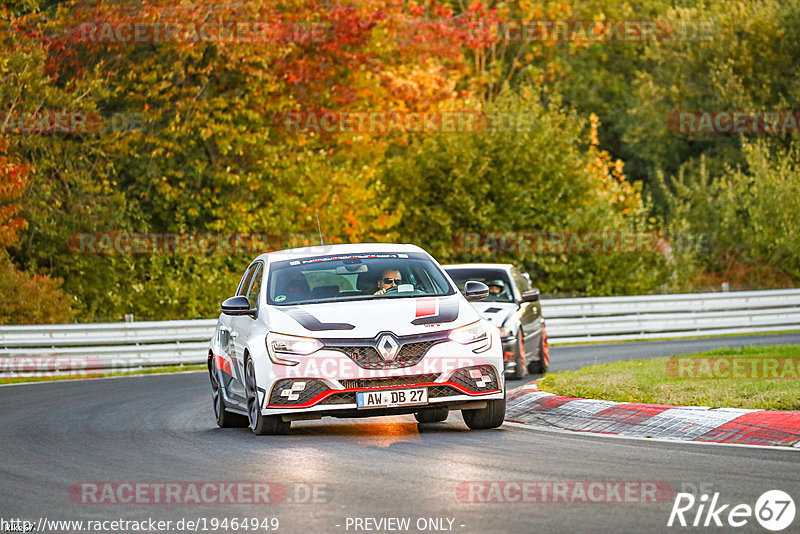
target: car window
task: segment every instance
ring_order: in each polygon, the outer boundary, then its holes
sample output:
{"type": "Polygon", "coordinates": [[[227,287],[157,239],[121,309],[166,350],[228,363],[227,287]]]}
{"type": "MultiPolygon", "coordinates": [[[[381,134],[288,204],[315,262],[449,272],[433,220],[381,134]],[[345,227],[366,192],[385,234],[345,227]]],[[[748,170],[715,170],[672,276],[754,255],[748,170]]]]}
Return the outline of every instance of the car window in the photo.
{"type": "Polygon", "coordinates": [[[527,278],[517,269],[513,268],[511,271],[516,285],[521,294],[522,293],[532,290],[531,285],[527,278]]]}
{"type": "Polygon", "coordinates": [[[514,302],[515,298],[511,285],[511,281],[506,271],[502,269],[480,268],[455,268],[446,270],[460,291],[464,294],[464,286],[467,281],[475,281],[482,282],[489,286],[490,293],[483,301],[494,302],[514,302]]]}
{"type": "Polygon", "coordinates": [[[312,291],[315,287],[336,285],[340,291],[350,291],[354,289],[358,276],[357,274],[347,274],[341,275],[332,270],[324,270],[320,271],[309,271],[305,273],[306,279],[312,291]]]}
{"type": "Polygon", "coordinates": [[[247,295],[252,279],[254,273],[259,264],[251,264],[245,273],[236,292],[236,296],[243,296],[247,295]]]}
{"type": "Polygon", "coordinates": [[[389,253],[367,254],[362,253],[288,260],[270,263],[267,298],[269,304],[286,305],[290,304],[425,296],[442,296],[456,294],[437,264],[423,253],[389,253]],[[384,288],[380,282],[385,278],[391,278],[390,288],[384,288]]]}
{"type": "Polygon", "coordinates": [[[248,293],[248,299],[250,304],[250,308],[254,309],[258,307],[258,299],[261,285],[262,273],[262,264],[258,263],[254,272],[250,289],[248,293]]]}

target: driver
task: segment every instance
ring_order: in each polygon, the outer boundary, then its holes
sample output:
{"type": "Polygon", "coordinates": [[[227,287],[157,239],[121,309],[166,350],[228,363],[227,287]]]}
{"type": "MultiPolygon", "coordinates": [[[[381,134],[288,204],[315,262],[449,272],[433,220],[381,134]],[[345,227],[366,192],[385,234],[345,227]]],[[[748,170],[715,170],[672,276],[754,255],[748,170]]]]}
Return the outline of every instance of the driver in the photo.
{"type": "Polygon", "coordinates": [[[382,295],[391,289],[395,288],[403,282],[400,272],[395,269],[385,269],[377,283],[378,289],[373,295],[382,295]]]}
{"type": "Polygon", "coordinates": [[[486,282],[489,289],[489,294],[492,296],[498,296],[504,293],[505,287],[505,283],[501,280],[493,280],[486,282]]]}

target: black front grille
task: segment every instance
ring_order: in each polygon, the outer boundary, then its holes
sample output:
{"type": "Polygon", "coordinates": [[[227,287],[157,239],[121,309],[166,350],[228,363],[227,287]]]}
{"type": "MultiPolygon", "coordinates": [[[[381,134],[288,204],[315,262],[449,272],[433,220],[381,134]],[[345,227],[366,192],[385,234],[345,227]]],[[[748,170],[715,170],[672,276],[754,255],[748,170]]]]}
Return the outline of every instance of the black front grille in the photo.
{"type": "Polygon", "coordinates": [[[428,399],[435,398],[447,397],[464,394],[451,386],[439,385],[441,386],[432,386],[428,388],[428,399]]]}
{"type": "Polygon", "coordinates": [[[329,389],[330,389],[323,381],[311,379],[283,379],[276,382],[273,387],[269,402],[270,405],[292,405],[303,404],[317,395],[329,389]],[[297,390],[296,385],[292,391],[293,384],[304,381],[305,385],[303,390],[297,390]],[[288,395],[281,395],[284,390],[290,390],[290,395],[298,397],[290,399],[288,395]]]}
{"type": "Polygon", "coordinates": [[[455,382],[470,391],[479,392],[491,391],[499,389],[499,384],[497,376],[493,367],[485,365],[459,369],[452,375],[449,381],[455,382]],[[471,376],[471,371],[475,371],[480,374],[476,377],[471,376]]]}
{"type": "Polygon", "coordinates": [[[438,373],[427,374],[396,377],[365,379],[344,379],[339,381],[344,388],[376,388],[398,386],[412,385],[422,383],[434,382],[439,377],[438,373]]]}
{"type": "Polygon", "coordinates": [[[438,343],[435,341],[426,341],[422,342],[408,343],[401,346],[395,358],[388,362],[383,359],[375,348],[370,346],[334,347],[338,350],[342,351],[358,365],[363,368],[368,369],[393,369],[409,367],[417,364],[424,356],[430,347],[438,343]]]}
{"type": "Polygon", "coordinates": [[[383,359],[377,349],[377,343],[387,332],[383,332],[371,339],[342,340],[334,339],[322,340],[326,349],[341,351],[362,368],[380,370],[404,368],[418,364],[433,345],[448,341],[449,331],[439,331],[418,335],[396,337],[399,347],[395,358],[388,362],[383,359]]]}

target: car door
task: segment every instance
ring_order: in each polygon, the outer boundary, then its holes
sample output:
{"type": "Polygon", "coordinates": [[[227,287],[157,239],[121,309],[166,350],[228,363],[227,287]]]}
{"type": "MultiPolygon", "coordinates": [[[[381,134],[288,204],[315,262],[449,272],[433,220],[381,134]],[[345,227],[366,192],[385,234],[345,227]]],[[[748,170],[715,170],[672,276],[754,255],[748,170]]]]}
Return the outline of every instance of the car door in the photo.
{"type": "Polygon", "coordinates": [[[246,294],[253,314],[249,315],[236,317],[238,337],[241,342],[241,346],[238,363],[241,365],[242,376],[244,376],[244,352],[250,339],[252,338],[254,328],[258,319],[259,309],[260,309],[259,298],[260,293],[264,276],[264,263],[259,261],[254,264],[255,267],[249,289],[246,294]]]}
{"type": "MultiPolygon", "coordinates": [[[[244,382],[244,355],[252,328],[256,318],[250,315],[230,317],[229,333],[231,338],[230,345],[232,349],[230,355],[232,362],[232,373],[234,377],[232,384],[231,392],[237,396],[245,397],[244,382]]],[[[258,299],[250,297],[254,291],[259,292],[261,285],[261,280],[263,273],[263,262],[257,261],[249,266],[237,291],[236,296],[247,296],[252,310],[258,308],[258,299]]]]}
{"type": "Polygon", "coordinates": [[[524,336],[523,338],[527,360],[528,355],[534,356],[537,351],[542,331],[540,303],[538,301],[530,302],[522,302],[521,298],[522,294],[532,289],[529,281],[517,268],[511,268],[511,275],[515,286],[517,290],[515,296],[519,305],[518,315],[520,319],[520,323],[524,336]]]}

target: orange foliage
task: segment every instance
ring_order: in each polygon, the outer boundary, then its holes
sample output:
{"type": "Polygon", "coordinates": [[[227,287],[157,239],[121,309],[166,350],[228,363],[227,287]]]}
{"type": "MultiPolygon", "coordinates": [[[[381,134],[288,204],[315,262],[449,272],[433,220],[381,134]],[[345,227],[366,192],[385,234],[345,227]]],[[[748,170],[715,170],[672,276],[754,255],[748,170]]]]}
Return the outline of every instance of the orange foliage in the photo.
{"type": "Polygon", "coordinates": [[[76,315],[73,305],[76,299],[59,288],[61,281],[41,275],[33,275],[16,269],[6,254],[4,250],[0,249],[0,324],[47,324],[71,322],[76,315]]]}
{"type": "Polygon", "coordinates": [[[728,283],[730,291],[770,288],[775,289],[796,287],[791,277],[782,272],[779,267],[764,261],[753,260],[745,261],[738,259],[735,251],[729,251],[718,258],[722,263],[719,270],[703,270],[689,281],[689,285],[695,291],[719,291],[723,283],[728,283]]]}
{"type": "Polygon", "coordinates": [[[641,184],[632,184],[626,180],[623,161],[619,159],[613,160],[608,152],[599,149],[599,136],[598,132],[600,123],[598,118],[593,112],[590,117],[590,140],[589,155],[591,160],[586,170],[597,180],[599,189],[610,201],[614,209],[622,213],[626,214],[640,206],[641,202],[641,184]]]}
{"type": "Polygon", "coordinates": [[[18,240],[20,232],[26,228],[26,221],[16,216],[20,209],[19,205],[12,202],[20,198],[28,181],[29,170],[23,165],[16,163],[9,158],[6,153],[7,144],[0,138],[0,246],[9,246],[18,240]]]}

